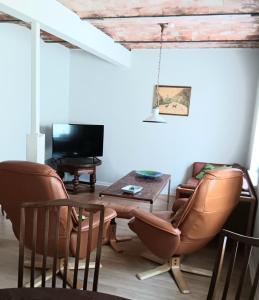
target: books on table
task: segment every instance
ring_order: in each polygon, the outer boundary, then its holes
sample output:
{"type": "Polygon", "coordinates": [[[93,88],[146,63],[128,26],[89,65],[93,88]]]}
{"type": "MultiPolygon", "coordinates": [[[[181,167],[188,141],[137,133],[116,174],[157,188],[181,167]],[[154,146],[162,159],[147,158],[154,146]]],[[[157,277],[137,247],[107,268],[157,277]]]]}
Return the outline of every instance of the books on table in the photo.
{"type": "Polygon", "coordinates": [[[128,185],[121,188],[121,190],[125,193],[131,194],[135,194],[141,191],[144,188],[141,186],[132,185],[128,185]]]}

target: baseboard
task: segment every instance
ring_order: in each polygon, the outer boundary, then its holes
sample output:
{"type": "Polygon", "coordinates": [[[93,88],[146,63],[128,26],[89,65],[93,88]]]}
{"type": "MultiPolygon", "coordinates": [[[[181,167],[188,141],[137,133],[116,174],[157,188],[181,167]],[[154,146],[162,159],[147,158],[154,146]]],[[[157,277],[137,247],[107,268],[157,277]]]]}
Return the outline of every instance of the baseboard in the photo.
{"type": "MultiPolygon", "coordinates": [[[[250,277],[251,282],[253,282],[255,276],[256,268],[256,267],[258,263],[258,252],[256,256],[256,254],[254,251],[251,256],[249,265],[250,277]]],[[[254,299],[255,300],[259,300],[259,290],[257,287],[256,293],[254,299]]]]}
{"type": "Polygon", "coordinates": [[[107,187],[111,185],[112,185],[112,183],[103,181],[98,181],[97,180],[96,185],[107,186],[107,187]]]}

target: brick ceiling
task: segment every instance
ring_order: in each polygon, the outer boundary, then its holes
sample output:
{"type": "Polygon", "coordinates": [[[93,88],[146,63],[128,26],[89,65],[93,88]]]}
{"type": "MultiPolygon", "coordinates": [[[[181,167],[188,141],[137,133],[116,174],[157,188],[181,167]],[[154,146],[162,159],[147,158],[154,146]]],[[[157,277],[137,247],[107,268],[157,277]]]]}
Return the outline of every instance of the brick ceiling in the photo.
{"type": "MultiPolygon", "coordinates": [[[[164,31],[163,40],[163,48],[223,48],[227,47],[236,48],[259,48],[259,0],[143,0],[58,0],[61,3],[76,13],[82,19],[88,21],[101,30],[113,38],[117,42],[129,49],[139,49],[158,48],[160,44],[160,23],[167,23],[168,25],[164,31]]],[[[61,43],[68,47],[74,48],[73,46],[46,33],[42,32],[42,37],[46,42],[57,43],[61,43]]],[[[0,14],[0,22],[15,22],[23,25],[27,25],[6,15],[0,14]]]]}

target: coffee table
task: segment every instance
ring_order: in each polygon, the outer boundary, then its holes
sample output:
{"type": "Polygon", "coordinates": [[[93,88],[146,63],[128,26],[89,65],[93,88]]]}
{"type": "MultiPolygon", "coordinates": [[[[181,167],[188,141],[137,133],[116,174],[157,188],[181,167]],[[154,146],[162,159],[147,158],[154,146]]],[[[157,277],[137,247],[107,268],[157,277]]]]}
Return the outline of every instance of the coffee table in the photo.
{"type": "Polygon", "coordinates": [[[146,202],[150,203],[150,212],[154,211],[153,210],[153,204],[156,200],[166,185],[168,185],[167,204],[167,210],[169,205],[170,190],[171,180],[171,175],[167,174],[163,174],[161,177],[155,178],[146,178],[138,176],[135,171],[132,171],[126,175],[104,190],[99,193],[99,197],[107,196],[123,198],[130,200],[137,201],[146,202]],[[142,186],[143,188],[141,191],[133,195],[132,194],[124,193],[121,188],[127,185],[133,185],[142,186]]]}

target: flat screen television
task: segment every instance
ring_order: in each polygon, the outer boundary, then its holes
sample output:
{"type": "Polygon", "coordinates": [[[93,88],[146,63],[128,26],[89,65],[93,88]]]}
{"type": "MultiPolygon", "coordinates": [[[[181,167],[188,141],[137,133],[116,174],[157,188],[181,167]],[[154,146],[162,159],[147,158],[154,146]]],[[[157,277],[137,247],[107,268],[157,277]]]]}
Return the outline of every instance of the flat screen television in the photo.
{"type": "Polygon", "coordinates": [[[103,144],[104,126],[102,125],[71,124],[53,124],[52,141],[52,150],[54,158],[71,157],[84,157],[82,158],[90,157],[103,156],[103,144]]]}

